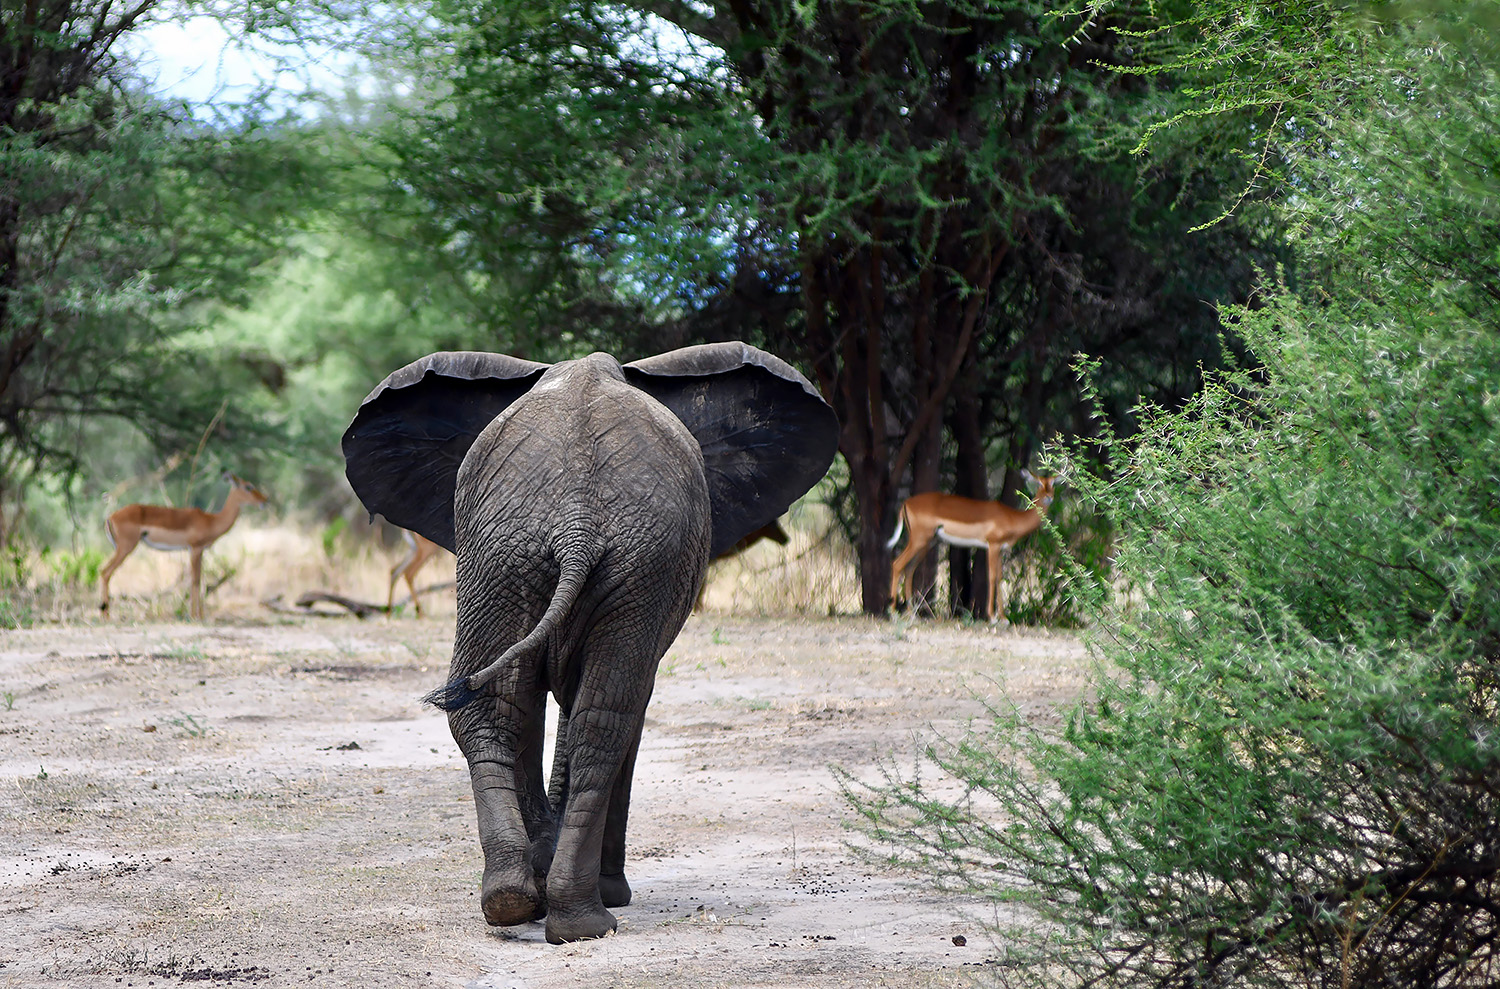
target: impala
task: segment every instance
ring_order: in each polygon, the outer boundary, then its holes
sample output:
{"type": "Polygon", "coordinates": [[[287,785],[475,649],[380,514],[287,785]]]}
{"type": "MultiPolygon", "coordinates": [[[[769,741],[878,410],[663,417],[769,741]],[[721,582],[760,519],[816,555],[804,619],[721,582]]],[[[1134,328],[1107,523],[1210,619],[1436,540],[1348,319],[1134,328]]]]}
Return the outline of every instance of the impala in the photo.
{"type": "Polygon", "coordinates": [[[778,520],[773,521],[755,530],[748,534],[723,553],[713,559],[725,559],[737,555],[762,540],[768,540],[784,546],[789,542],[789,534],[783,529],[778,520]]]}
{"type": "Polygon", "coordinates": [[[255,485],[226,471],[223,476],[232,485],[220,511],[212,513],[196,508],[180,508],[131,503],[106,517],[106,532],[115,549],[114,556],[101,571],[101,612],[109,609],[109,580],[126,557],[142,542],[154,549],[170,551],[191,550],[191,583],[190,616],[204,618],[201,589],[202,553],[233,526],[242,506],[264,504],[269,498],[255,485]]]}
{"type": "Polygon", "coordinates": [[[407,555],[391,569],[386,610],[389,615],[392,609],[395,588],[399,579],[404,577],[410,591],[410,596],[418,618],[422,617],[422,610],[415,581],[415,575],[440,549],[439,545],[419,534],[403,528],[402,535],[408,547],[407,555]]]}
{"type": "Polygon", "coordinates": [[[1016,541],[1037,529],[1054,498],[1054,476],[1038,477],[1023,469],[1025,480],[1036,485],[1032,508],[1019,510],[995,501],[978,500],[935,492],[913,495],[904,502],[899,512],[897,529],[887,546],[894,549],[905,527],[910,529],[908,545],[893,563],[890,597],[894,606],[901,584],[935,540],[959,547],[987,550],[989,580],[987,606],[991,622],[998,619],[998,594],[1001,572],[1001,551],[1010,549],[1016,541]]]}

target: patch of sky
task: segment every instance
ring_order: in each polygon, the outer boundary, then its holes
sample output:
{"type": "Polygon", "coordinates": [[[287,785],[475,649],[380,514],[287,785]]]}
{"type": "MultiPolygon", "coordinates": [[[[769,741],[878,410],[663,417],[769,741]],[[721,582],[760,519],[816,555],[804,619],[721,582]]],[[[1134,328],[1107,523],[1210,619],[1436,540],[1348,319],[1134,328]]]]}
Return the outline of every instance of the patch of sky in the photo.
{"type": "Polygon", "coordinates": [[[280,113],[311,113],[323,95],[362,90],[368,78],[365,61],[351,49],[320,41],[297,41],[260,34],[247,34],[242,27],[211,16],[191,16],[154,22],[129,33],[122,41],[126,57],[135,65],[147,88],[160,97],[184,102],[201,118],[233,113],[248,106],[263,106],[280,113]]]}
{"type": "MultiPolygon", "coordinates": [[[[243,24],[207,15],[164,18],[128,33],[122,41],[125,56],[134,63],[149,89],[162,97],[184,101],[201,117],[235,113],[235,109],[259,104],[278,112],[316,114],[324,97],[353,92],[369,97],[378,86],[361,49],[375,33],[404,19],[388,10],[369,24],[320,22],[313,38],[294,38],[288,33],[246,32],[243,24]]],[[[679,84],[717,72],[723,52],[657,16],[637,15],[622,33],[621,53],[627,58],[656,64],[666,79],[679,84]]]]}

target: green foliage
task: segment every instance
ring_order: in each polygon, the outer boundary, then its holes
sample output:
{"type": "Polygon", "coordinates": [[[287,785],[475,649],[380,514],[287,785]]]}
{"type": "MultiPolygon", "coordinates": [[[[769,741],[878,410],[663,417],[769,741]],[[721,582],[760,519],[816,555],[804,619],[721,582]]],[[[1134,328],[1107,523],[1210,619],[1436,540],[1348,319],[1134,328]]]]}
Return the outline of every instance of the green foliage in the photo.
{"type": "Polygon", "coordinates": [[[23,546],[13,543],[0,545],[0,589],[9,590],[20,590],[26,587],[31,577],[33,567],[30,555],[23,546]]]}
{"type": "Polygon", "coordinates": [[[63,551],[55,552],[45,549],[41,552],[42,561],[49,569],[53,578],[64,586],[71,588],[92,589],[97,585],[101,569],[109,556],[100,549],[89,548],[77,552],[63,551]]]}
{"type": "Polygon", "coordinates": [[[321,545],[326,558],[332,560],[337,552],[339,537],[348,529],[348,522],[342,517],[337,517],[329,525],[325,526],[321,534],[321,545]]]}
{"type": "MultiPolygon", "coordinates": [[[[272,120],[252,105],[210,127],[189,114],[188,108],[151,97],[119,51],[132,31],[151,20],[155,0],[124,9],[102,0],[59,0],[27,6],[25,18],[7,7],[0,56],[7,96],[0,104],[0,386],[0,543],[10,539],[31,488],[50,484],[52,496],[69,498],[97,450],[114,459],[97,434],[125,428],[127,452],[147,461],[138,471],[202,447],[212,431],[213,446],[250,473],[250,451],[287,448],[276,422],[239,402],[244,377],[238,364],[194,346],[194,331],[222,305],[242,301],[304,216],[338,186],[322,149],[296,120],[272,120]]],[[[222,16],[237,8],[252,22],[251,2],[217,8],[222,16]]],[[[280,18],[261,18],[263,29],[285,27],[280,18]]]]}
{"type": "Polygon", "coordinates": [[[915,486],[986,496],[985,464],[1026,465],[1044,437],[1081,419],[1070,362],[1077,351],[1106,355],[1110,411],[1123,420],[1143,392],[1163,402],[1179,402],[1220,359],[1217,326],[1204,300],[1243,300],[1254,258],[1273,262],[1266,229],[1221,228],[1188,242],[1184,230],[1213,216],[1224,188],[1238,188],[1247,169],[1234,159],[1139,167],[1100,136],[1153,100],[1153,81],[1118,76],[1108,67],[1135,59],[1137,44],[1109,15],[1088,20],[1051,16],[1031,0],[806,4],[782,1],[686,4],[557,0],[525,6],[482,0],[442,0],[410,62],[435,98],[392,123],[385,142],[396,171],[387,210],[411,224],[410,244],[446,282],[463,286],[476,319],[538,355],[592,346],[632,355],[705,340],[748,339],[800,364],[840,415],[852,510],[867,611],[884,610],[890,558],[883,545],[900,496],[915,486]]]}
{"type": "MultiPolygon", "coordinates": [[[[1488,110],[1500,88],[1487,45],[1465,53],[1446,43],[1442,24],[1384,25],[1376,39],[1328,39],[1358,46],[1360,58],[1322,69],[1347,85],[1319,95],[1318,150],[1289,152],[1281,165],[1292,193],[1280,208],[1296,222],[1304,279],[1297,290],[1274,284],[1250,307],[1226,311],[1254,357],[1241,372],[1220,374],[1183,409],[1147,411],[1138,439],[1102,434],[1113,468],[1104,476],[1075,453],[1065,479],[1119,521],[1118,572],[1130,591],[1100,615],[1090,645],[1102,663],[1090,693],[1055,729],[1000,711],[989,729],[933,748],[930,756],[968,791],[958,800],[936,798],[914,777],[855,796],[871,831],[942,882],[1028,907],[1001,931],[1009,962],[996,976],[1008,985],[1214,986],[1491,986],[1500,976],[1492,919],[1500,912],[1500,740],[1500,488],[1500,273],[1490,259],[1500,208],[1491,179],[1500,156],[1500,125],[1488,110]]],[[[1222,65],[1221,91],[1264,84],[1254,70],[1222,65]]],[[[1286,5],[1290,17],[1331,5],[1286,5]]]]}
{"type": "Polygon", "coordinates": [[[1280,297],[1240,321],[1265,365],[1254,374],[1224,375],[1182,411],[1152,416],[1138,446],[1113,443],[1124,469],[1111,481],[1074,467],[1069,480],[1127,517],[1118,563],[1144,594],[1138,607],[1111,612],[1093,643],[1108,671],[1059,734],[1001,715],[990,732],[932,749],[932,759],[969,788],[959,801],[932,798],[914,778],[858,799],[872,831],[948,882],[1030,906],[1035,913],[1005,927],[1005,984],[1216,985],[1490,985],[1500,970],[1487,930],[1500,901],[1500,868],[1489,851],[1500,838],[1500,750],[1494,732],[1500,684],[1500,540],[1500,343],[1447,306],[1419,329],[1350,322],[1344,311],[1280,297]]]}
{"type": "Polygon", "coordinates": [[[1113,529],[1108,518],[1062,492],[1044,527],[1026,538],[1005,565],[1006,583],[1001,609],[1011,624],[1059,628],[1081,628],[1112,572],[1113,529]]]}
{"type": "MultiPolygon", "coordinates": [[[[184,320],[194,304],[236,291],[268,247],[247,232],[251,224],[235,210],[252,206],[240,200],[274,151],[257,137],[195,136],[184,123],[148,103],[139,111],[120,100],[85,92],[76,95],[76,106],[115,116],[89,124],[87,141],[46,140],[44,135],[12,135],[0,142],[0,165],[19,185],[18,256],[0,315],[0,335],[18,356],[0,394],[6,422],[0,440],[7,489],[19,484],[29,469],[71,473],[79,468],[77,436],[80,423],[115,416],[137,425],[152,444],[166,450],[191,448],[232,386],[220,368],[183,346],[184,320]],[[189,253],[174,246],[185,240],[194,244],[189,253]]],[[[233,414],[222,421],[222,442],[252,443],[265,437],[263,426],[233,414]]],[[[16,234],[0,228],[0,240],[16,234]]]]}
{"type": "Polygon", "coordinates": [[[325,230],[293,239],[287,256],[268,265],[262,286],[240,307],[222,307],[214,313],[211,327],[193,335],[189,342],[195,353],[237,375],[236,407],[248,415],[278,425],[288,457],[277,463],[258,462],[256,480],[287,502],[323,521],[349,509],[339,439],[357,405],[385,375],[421,356],[439,350],[494,349],[502,345],[486,331],[465,321],[463,305],[439,286],[405,280],[397,255],[366,235],[331,222],[325,230]]]}
{"type": "Polygon", "coordinates": [[[28,604],[7,599],[0,599],[0,629],[15,629],[32,627],[37,622],[37,617],[33,609],[28,604]]]}

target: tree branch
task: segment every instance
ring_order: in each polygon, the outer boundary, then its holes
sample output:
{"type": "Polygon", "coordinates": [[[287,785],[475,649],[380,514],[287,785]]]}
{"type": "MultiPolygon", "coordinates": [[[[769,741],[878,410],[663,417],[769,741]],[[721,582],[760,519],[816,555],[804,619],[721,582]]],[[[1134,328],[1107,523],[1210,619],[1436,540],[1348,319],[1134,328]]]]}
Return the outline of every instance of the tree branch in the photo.
{"type": "Polygon", "coordinates": [[[651,14],[674,25],[686,33],[702,39],[722,49],[727,49],[739,40],[739,28],[727,17],[708,15],[680,0],[634,0],[628,5],[639,12],[651,14]]]}

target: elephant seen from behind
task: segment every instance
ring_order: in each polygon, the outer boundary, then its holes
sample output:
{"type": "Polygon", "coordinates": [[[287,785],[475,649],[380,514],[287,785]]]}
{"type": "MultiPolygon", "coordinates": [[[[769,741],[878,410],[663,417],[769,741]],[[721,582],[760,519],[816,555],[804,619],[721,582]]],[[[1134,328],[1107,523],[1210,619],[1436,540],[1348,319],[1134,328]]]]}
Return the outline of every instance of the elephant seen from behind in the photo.
{"type": "Polygon", "coordinates": [[[393,373],[368,395],[342,439],[350,482],[367,508],[456,552],[458,614],[450,681],[427,698],[448,712],[451,731],[469,763],[484,862],[480,907],[490,925],[512,925],[546,916],[546,939],[555,943],[605,935],[617,926],[610,909],[631,901],[623,864],[631,779],[657,665],[688,616],[709,559],[773,520],[823,476],[836,450],[838,428],[833,412],[799,373],[777,358],[740,342],[691,347],[624,365],[601,353],[551,366],[496,354],[439,352],[393,373]],[[561,709],[550,780],[543,784],[542,765],[545,701],[550,692],[561,709]]]}

